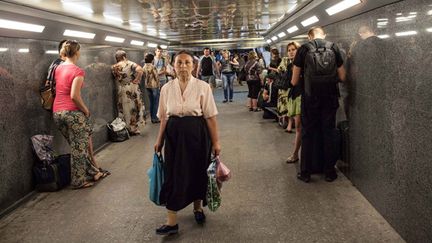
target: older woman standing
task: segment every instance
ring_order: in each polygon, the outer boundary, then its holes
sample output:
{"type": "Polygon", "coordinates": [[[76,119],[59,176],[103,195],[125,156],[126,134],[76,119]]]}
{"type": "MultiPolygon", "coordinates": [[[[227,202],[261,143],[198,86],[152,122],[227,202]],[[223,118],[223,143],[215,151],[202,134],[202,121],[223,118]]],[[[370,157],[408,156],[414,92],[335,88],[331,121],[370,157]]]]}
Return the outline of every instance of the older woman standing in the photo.
{"type": "Polygon", "coordinates": [[[96,181],[108,174],[102,172],[92,164],[92,156],[90,148],[92,128],[89,118],[90,112],[88,108],[81,97],[81,89],[84,84],[84,71],[77,66],[76,63],[80,56],[80,45],[77,41],[69,40],[63,43],[61,54],[66,60],[55,69],[56,89],[56,94],[53,106],[53,113],[54,121],[62,134],[71,146],[71,186],[76,189],[89,187],[93,185],[93,181],[96,181]]]}
{"type": "Polygon", "coordinates": [[[112,72],[115,78],[117,85],[117,101],[118,117],[122,118],[126,121],[126,126],[131,135],[135,135],[140,134],[139,125],[144,124],[143,113],[143,106],[141,98],[141,93],[139,86],[143,72],[142,68],[137,64],[127,59],[126,52],[122,50],[118,50],[115,54],[115,56],[117,63],[112,66],[112,72]]]}
{"type": "Polygon", "coordinates": [[[260,79],[260,75],[262,71],[263,67],[259,62],[257,53],[254,51],[250,51],[248,55],[248,60],[244,67],[244,69],[246,73],[246,79],[248,86],[248,94],[250,111],[259,111],[257,104],[258,95],[261,88],[264,84],[264,82],[260,79]]]}
{"type": "Polygon", "coordinates": [[[155,151],[160,152],[164,143],[165,167],[165,180],[160,195],[160,202],[166,205],[167,211],[167,222],[155,231],[160,235],[174,234],[178,232],[177,216],[176,212],[184,208],[193,202],[195,219],[198,224],[205,223],[205,216],[201,204],[206,205],[207,177],[206,170],[210,162],[211,151],[217,156],[221,150],[218,138],[218,131],[216,117],[218,113],[210,85],[203,81],[197,79],[192,76],[193,66],[193,56],[185,51],[181,51],[176,55],[174,66],[177,78],[162,87],[159,106],[158,115],[161,122],[159,132],[155,146],[155,151]]]}

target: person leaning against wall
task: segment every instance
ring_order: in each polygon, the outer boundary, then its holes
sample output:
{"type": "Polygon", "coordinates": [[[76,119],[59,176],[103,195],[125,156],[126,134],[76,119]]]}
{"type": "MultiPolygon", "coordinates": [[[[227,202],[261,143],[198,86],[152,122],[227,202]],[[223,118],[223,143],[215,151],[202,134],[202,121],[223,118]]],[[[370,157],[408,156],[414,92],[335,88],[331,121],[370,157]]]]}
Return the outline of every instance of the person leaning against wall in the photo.
{"type": "Polygon", "coordinates": [[[146,89],[149,96],[150,106],[150,114],[152,123],[158,123],[160,122],[157,116],[157,111],[159,103],[160,89],[160,83],[157,70],[152,63],[155,56],[149,53],[145,55],[144,62],[142,63],[143,69],[143,74],[142,79],[144,83],[143,88],[146,89]]]}
{"type": "Polygon", "coordinates": [[[76,64],[80,56],[80,45],[77,41],[69,40],[64,42],[63,46],[60,53],[66,59],[55,69],[56,90],[56,94],[53,106],[53,112],[54,122],[71,147],[71,184],[74,189],[84,188],[92,186],[94,181],[97,181],[107,176],[108,172],[101,172],[97,167],[92,164],[92,160],[90,152],[90,147],[92,128],[90,121],[90,112],[88,108],[81,97],[81,90],[84,84],[84,78],[85,74],[83,70],[79,68],[76,64]]]}
{"type": "Polygon", "coordinates": [[[166,205],[167,211],[167,222],[156,230],[156,234],[165,235],[178,233],[177,212],[193,202],[193,211],[196,222],[202,225],[205,221],[205,216],[202,206],[206,206],[206,196],[208,179],[207,174],[207,169],[211,161],[211,152],[216,156],[221,152],[218,136],[218,130],[216,117],[218,113],[211,88],[209,84],[192,76],[193,68],[193,55],[185,51],[181,51],[176,55],[174,66],[178,77],[162,87],[158,112],[158,116],[161,121],[158,136],[154,148],[155,152],[160,152],[164,145],[165,180],[160,193],[160,203],[166,205]]]}
{"type": "Polygon", "coordinates": [[[126,52],[122,50],[117,50],[115,56],[117,63],[112,66],[112,70],[117,86],[117,102],[118,116],[126,121],[126,127],[131,135],[136,135],[140,134],[139,127],[145,124],[143,115],[144,111],[144,108],[141,97],[141,93],[139,86],[143,72],[141,66],[127,59],[126,52]]]}

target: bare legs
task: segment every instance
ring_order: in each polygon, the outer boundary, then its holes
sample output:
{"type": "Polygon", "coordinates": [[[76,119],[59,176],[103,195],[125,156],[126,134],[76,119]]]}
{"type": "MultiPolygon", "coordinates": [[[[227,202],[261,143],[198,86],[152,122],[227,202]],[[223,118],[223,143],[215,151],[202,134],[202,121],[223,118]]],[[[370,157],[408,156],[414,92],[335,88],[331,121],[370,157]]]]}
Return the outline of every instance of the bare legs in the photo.
{"type": "MultiPolygon", "coordinates": [[[[167,220],[166,225],[171,226],[175,226],[177,223],[177,211],[167,210],[167,220]]],[[[201,206],[202,202],[201,200],[197,200],[195,201],[194,202],[194,211],[200,211],[202,212],[203,210],[201,206]]]]}
{"type": "Polygon", "coordinates": [[[297,159],[298,161],[299,156],[299,152],[301,145],[301,120],[300,115],[296,115],[294,118],[295,124],[296,133],[295,136],[294,151],[291,157],[293,159],[297,159]]]}

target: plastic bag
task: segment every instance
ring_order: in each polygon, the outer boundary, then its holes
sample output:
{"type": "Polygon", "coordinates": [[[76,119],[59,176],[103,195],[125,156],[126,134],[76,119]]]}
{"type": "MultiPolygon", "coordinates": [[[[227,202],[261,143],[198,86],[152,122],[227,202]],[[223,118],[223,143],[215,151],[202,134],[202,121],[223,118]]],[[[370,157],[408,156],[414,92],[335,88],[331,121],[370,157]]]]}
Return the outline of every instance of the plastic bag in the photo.
{"type": "Polygon", "coordinates": [[[214,212],[220,207],[221,203],[221,196],[218,185],[216,177],[217,164],[216,160],[212,160],[207,170],[208,180],[208,185],[206,198],[207,200],[207,204],[210,211],[214,212]]]}
{"type": "Polygon", "coordinates": [[[147,173],[149,177],[149,197],[151,201],[160,206],[161,205],[160,200],[160,192],[162,188],[164,181],[163,158],[161,154],[154,153],[153,162],[152,166],[148,171],[147,173]]]}

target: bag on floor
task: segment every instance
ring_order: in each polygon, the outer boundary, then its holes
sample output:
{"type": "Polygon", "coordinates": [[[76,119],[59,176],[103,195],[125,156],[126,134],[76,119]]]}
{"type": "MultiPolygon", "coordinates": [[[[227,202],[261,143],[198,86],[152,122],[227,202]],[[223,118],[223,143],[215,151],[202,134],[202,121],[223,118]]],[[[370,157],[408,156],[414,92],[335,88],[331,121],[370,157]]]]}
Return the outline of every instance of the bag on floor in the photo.
{"type": "Polygon", "coordinates": [[[55,157],[54,162],[48,164],[46,163],[38,163],[37,161],[33,167],[33,173],[35,184],[36,190],[42,192],[50,192],[57,191],[61,189],[70,184],[71,179],[71,175],[70,154],[66,154],[55,157]]]}
{"type": "Polygon", "coordinates": [[[130,138],[129,132],[128,131],[126,127],[126,123],[120,118],[117,118],[112,121],[112,122],[107,124],[108,130],[108,136],[110,141],[115,142],[121,142],[126,140],[130,138]]]}
{"type": "Polygon", "coordinates": [[[217,165],[215,160],[213,160],[210,164],[207,170],[208,180],[208,185],[206,197],[207,201],[207,205],[210,211],[214,212],[220,207],[221,203],[221,196],[216,177],[217,169],[217,165]]]}
{"type": "Polygon", "coordinates": [[[154,153],[153,162],[152,166],[148,171],[147,173],[149,177],[149,199],[157,205],[161,206],[160,199],[160,192],[162,188],[162,186],[164,182],[163,158],[161,154],[154,153]]]}

